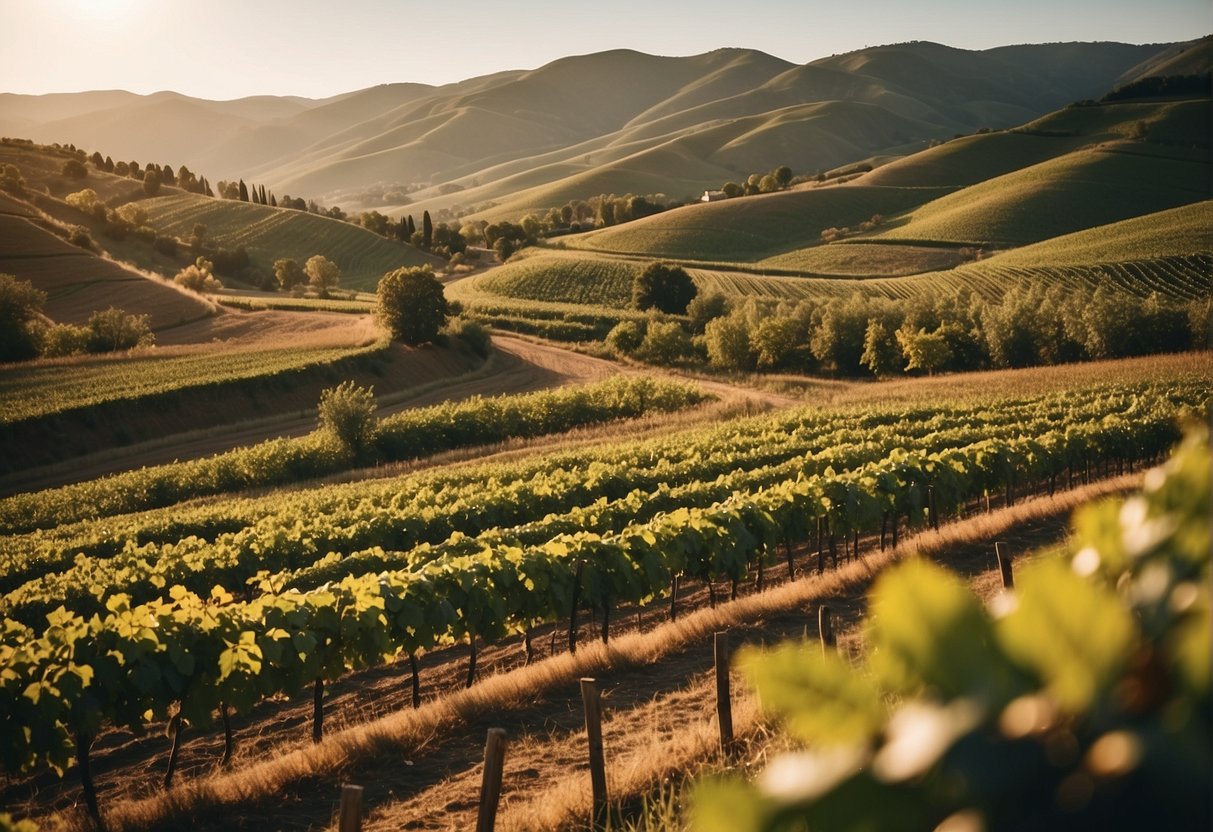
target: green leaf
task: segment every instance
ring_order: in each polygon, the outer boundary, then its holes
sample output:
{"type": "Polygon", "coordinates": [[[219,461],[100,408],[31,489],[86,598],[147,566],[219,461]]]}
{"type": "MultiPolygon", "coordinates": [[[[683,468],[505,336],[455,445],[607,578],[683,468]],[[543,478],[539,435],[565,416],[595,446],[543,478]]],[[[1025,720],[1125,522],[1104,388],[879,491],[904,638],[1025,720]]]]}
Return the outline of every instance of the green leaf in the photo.
{"type": "Polygon", "coordinates": [[[741,653],[738,662],[757,690],[764,710],[779,715],[793,734],[808,743],[848,743],[871,740],[883,725],[887,712],[873,679],[856,671],[833,650],[824,654],[816,645],[787,643],[767,652],[748,650],[741,653]]]}
{"type": "Polygon", "coordinates": [[[1063,708],[1072,713],[1079,713],[1091,704],[1098,690],[1123,668],[1137,639],[1136,626],[1130,613],[1111,590],[1076,575],[1063,559],[1051,558],[1029,564],[1017,574],[1017,609],[999,622],[998,634],[1009,655],[1038,674],[1063,708]]]}

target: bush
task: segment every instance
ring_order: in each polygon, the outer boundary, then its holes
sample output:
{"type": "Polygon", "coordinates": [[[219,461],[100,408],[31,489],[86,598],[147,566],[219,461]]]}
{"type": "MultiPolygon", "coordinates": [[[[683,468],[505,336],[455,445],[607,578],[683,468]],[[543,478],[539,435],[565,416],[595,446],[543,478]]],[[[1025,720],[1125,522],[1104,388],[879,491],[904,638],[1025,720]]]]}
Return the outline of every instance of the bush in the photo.
{"type": "Polygon", "coordinates": [[[376,406],[372,390],[355,385],[353,381],[346,381],[334,388],[327,389],[322,392],[319,407],[319,429],[336,439],[354,458],[360,458],[373,443],[377,427],[376,406]]]}
{"type": "Polygon", "coordinates": [[[13,275],[0,274],[0,362],[23,360],[35,357],[39,351],[39,333],[42,307],[46,300],[46,294],[35,288],[30,281],[19,281],[13,275]]]}
{"type": "Polygon", "coordinates": [[[89,332],[87,347],[89,352],[97,353],[110,352],[142,346],[151,346],[154,342],[154,336],[150,330],[148,315],[135,315],[114,307],[95,313],[89,318],[87,325],[89,332]]]}
{"type": "Polygon", "coordinates": [[[654,364],[669,365],[676,364],[690,357],[695,352],[689,335],[678,322],[650,321],[645,336],[636,352],[639,357],[654,364]]]}
{"type": "Polygon", "coordinates": [[[212,275],[212,263],[202,257],[198,257],[194,263],[182,269],[174,278],[174,282],[183,287],[196,292],[216,292],[223,288],[222,283],[212,275]]]}
{"type": "Polygon", "coordinates": [[[680,267],[663,263],[655,262],[646,267],[635,279],[633,285],[633,305],[640,310],[655,308],[668,314],[681,314],[687,311],[688,306],[697,294],[697,289],[687,272],[680,267]]]}
{"type": "Polygon", "coordinates": [[[0,172],[0,187],[11,192],[18,194],[24,194],[25,182],[20,170],[16,165],[10,164],[5,164],[0,172]]]}
{"type": "Polygon", "coordinates": [[[69,324],[53,324],[44,331],[42,338],[42,356],[47,357],[59,357],[83,354],[88,351],[89,340],[91,332],[88,327],[69,324]]]}
{"type": "Polygon", "coordinates": [[[729,313],[729,304],[727,298],[719,292],[712,292],[707,294],[698,294],[687,307],[686,313],[690,319],[692,332],[703,334],[708,323],[729,313]]]}
{"type": "Polygon", "coordinates": [[[402,267],[386,274],[379,282],[376,303],[376,316],[388,330],[393,338],[409,345],[416,345],[433,341],[442,329],[451,313],[442,285],[428,266],[416,267],[402,267]]]}
{"type": "Polygon", "coordinates": [[[68,242],[78,247],[91,250],[93,246],[93,241],[87,229],[82,226],[76,225],[71,227],[68,237],[68,242]]]}
{"type": "Polygon", "coordinates": [[[639,348],[645,337],[645,327],[643,323],[638,321],[622,321],[611,329],[604,340],[609,348],[618,355],[631,356],[639,348]]]}
{"type": "Polygon", "coordinates": [[[64,162],[59,173],[66,179],[76,180],[84,179],[88,177],[88,171],[84,164],[75,159],[71,159],[64,162]]]}
{"type": "Polygon", "coordinates": [[[96,192],[91,188],[86,188],[70,194],[64,197],[64,201],[67,205],[87,214],[93,214],[97,205],[100,204],[96,192]]]}
{"type": "Polygon", "coordinates": [[[479,322],[460,316],[451,319],[444,330],[445,335],[462,340],[477,355],[487,358],[491,349],[491,336],[489,330],[479,322]]]}
{"type": "Polygon", "coordinates": [[[755,360],[750,342],[749,326],[743,316],[734,314],[727,317],[718,318],[707,324],[705,331],[705,339],[709,363],[715,367],[734,370],[746,370],[753,369],[755,360]]]}

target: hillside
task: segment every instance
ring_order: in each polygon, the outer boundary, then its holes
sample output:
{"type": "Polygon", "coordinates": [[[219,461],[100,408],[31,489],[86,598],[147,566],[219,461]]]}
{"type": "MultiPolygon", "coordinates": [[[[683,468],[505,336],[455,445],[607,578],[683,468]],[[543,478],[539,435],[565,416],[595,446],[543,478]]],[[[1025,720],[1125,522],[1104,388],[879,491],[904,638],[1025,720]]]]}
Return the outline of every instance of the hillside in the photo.
{"type": "Polygon", "coordinates": [[[74,112],[70,97],[44,101],[26,96],[0,97],[0,132],[103,148],[116,156],[165,159],[219,178],[255,179],[280,193],[302,194],[354,210],[371,207],[398,213],[478,208],[487,217],[540,208],[599,193],[662,192],[678,199],[782,162],[806,173],[877,155],[899,155],[958,133],[1022,123],[1073,100],[1099,97],[1124,75],[1176,45],[1054,44],[968,51],[922,41],[861,50],[798,66],[755,50],[725,49],[689,57],[669,58],[622,50],[565,58],[533,70],[505,72],[439,87],[409,84],[385,85],[322,101],[260,99],[213,103],[178,95],[83,94],[74,112]],[[418,187],[408,204],[381,195],[386,186],[418,187]]]}

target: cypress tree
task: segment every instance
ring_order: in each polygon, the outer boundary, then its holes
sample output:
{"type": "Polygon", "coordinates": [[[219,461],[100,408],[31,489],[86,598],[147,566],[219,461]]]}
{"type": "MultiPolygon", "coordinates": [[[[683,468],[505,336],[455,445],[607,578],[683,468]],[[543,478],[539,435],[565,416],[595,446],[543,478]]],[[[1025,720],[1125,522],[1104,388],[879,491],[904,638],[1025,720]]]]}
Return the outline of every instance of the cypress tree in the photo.
{"type": "Polygon", "coordinates": [[[415,223],[411,214],[407,216],[408,234],[410,238],[416,231],[415,223]]]}
{"type": "Polygon", "coordinates": [[[275,197],[271,191],[270,196],[270,203],[272,207],[279,207],[275,197]]]}
{"type": "Polygon", "coordinates": [[[238,190],[241,201],[248,202],[249,200],[249,192],[247,187],[243,180],[241,179],[238,184],[238,190]]]}
{"type": "Polygon", "coordinates": [[[259,188],[259,192],[260,204],[267,205],[266,191],[263,184],[259,188]]]}
{"type": "Polygon", "coordinates": [[[423,247],[427,250],[431,248],[433,239],[433,224],[428,210],[423,212],[423,247]]]}

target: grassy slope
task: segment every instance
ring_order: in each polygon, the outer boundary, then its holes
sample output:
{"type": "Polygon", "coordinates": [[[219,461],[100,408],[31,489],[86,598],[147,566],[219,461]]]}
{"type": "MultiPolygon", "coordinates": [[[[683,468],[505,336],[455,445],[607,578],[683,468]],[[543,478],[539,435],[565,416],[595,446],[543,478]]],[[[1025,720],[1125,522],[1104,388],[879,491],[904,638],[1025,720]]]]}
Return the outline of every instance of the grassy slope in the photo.
{"type": "Polygon", "coordinates": [[[315,254],[323,254],[338,264],[342,271],[341,288],[372,290],[384,273],[398,267],[438,262],[412,247],[386,239],[351,224],[307,213],[234,201],[211,199],[189,194],[148,199],[144,204],[152,224],[159,232],[189,239],[196,223],[206,225],[208,236],[225,248],[245,247],[253,263],[269,271],[275,259],[289,256],[302,263],[315,254]]]}
{"type": "Polygon", "coordinates": [[[873,236],[888,240],[923,240],[984,245],[1020,245],[1198,201],[1208,196],[1209,166],[1207,159],[1144,155],[1131,146],[1080,151],[982,182],[929,203],[894,220],[891,227],[873,236]]]}
{"type": "Polygon", "coordinates": [[[820,242],[822,231],[831,227],[855,225],[877,214],[888,215],[928,201],[944,192],[940,189],[864,187],[825,187],[800,189],[779,193],[689,206],[627,224],[568,239],[570,246],[591,251],[613,252],[694,260],[725,261],[754,261],[820,242]]]}

